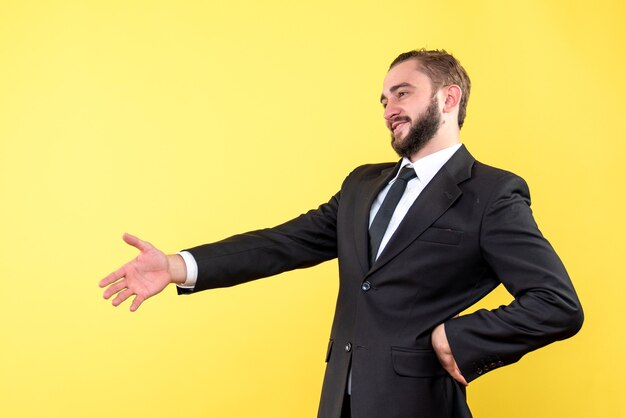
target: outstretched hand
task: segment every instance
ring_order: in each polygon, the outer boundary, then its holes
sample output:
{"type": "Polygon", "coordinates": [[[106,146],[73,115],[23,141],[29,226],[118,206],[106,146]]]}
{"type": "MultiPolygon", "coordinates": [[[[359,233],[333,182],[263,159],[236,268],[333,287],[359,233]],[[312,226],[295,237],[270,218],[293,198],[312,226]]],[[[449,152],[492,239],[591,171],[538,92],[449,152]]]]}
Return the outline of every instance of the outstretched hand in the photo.
{"type": "Polygon", "coordinates": [[[464,386],[469,385],[463,376],[455,360],[446,336],[444,324],[440,324],[432,331],[431,339],[433,348],[442,366],[449,374],[456,381],[464,386]]]}
{"type": "Polygon", "coordinates": [[[125,232],[123,239],[126,243],[140,250],[140,254],[132,260],[100,281],[99,286],[103,288],[107,287],[103,295],[106,300],[112,296],[117,295],[112,301],[113,306],[118,306],[131,296],[135,295],[130,307],[130,311],[136,311],[145,300],[161,292],[172,280],[168,258],[164,253],[147,242],[125,232]]]}

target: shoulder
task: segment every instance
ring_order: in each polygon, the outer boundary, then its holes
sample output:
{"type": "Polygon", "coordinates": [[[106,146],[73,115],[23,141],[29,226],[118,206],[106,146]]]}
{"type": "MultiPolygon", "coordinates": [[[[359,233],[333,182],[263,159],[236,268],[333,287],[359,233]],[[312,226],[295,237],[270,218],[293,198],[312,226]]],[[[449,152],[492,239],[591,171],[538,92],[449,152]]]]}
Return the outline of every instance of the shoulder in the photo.
{"type": "Polygon", "coordinates": [[[375,175],[379,175],[383,172],[385,172],[391,169],[393,169],[399,164],[396,162],[383,162],[385,163],[380,163],[366,164],[359,166],[354,169],[351,174],[357,174],[362,176],[375,175]]]}
{"type": "Polygon", "coordinates": [[[531,203],[530,192],[528,185],[522,177],[510,171],[495,167],[476,161],[473,168],[472,178],[470,187],[474,187],[479,190],[486,203],[486,208],[497,208],[503,205],[520,204],[530,207],[531,203]]]}
{"type": "Polygon", "coordinates": [[[463,144],[444,165],[445,170],[455,179],[460,183],[468,184],[481,189],[494,187],[496,184],[505,183],[510,181],[517,182],[524,182],[521,177],[509,171],[483,163],[475,158],[463,144]]]}
{"type": "Polygon", "coordinates": [[[526,181],[520,176],[510,171],[499,168],[476,161],[475,161],[472,172],[472,178],[477,182],[481,184],[481,186],[493,189],[507,186],[510,187],[520,187],[524,189],[528,189],[526,181]]]}
{"type": "Polygon", "coordinates": [[[385,163],[365,164],[357,167],[351,171],[344,181],[344,184],[351,181],[360,181],[378,178],[381,176],[388,176],[393,173],[399,163],[395,162],[387,162],[385,163]]]}

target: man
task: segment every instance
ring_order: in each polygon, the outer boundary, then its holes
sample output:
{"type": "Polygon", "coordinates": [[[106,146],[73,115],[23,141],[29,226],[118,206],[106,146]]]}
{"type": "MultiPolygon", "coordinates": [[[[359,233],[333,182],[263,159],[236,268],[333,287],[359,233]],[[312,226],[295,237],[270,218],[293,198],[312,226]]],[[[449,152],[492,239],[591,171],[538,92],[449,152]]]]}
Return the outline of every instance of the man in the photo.
{"type": "Polygon", "coordinates": [[[123,240],[142,251],[138,257],[101,281],[105,299],[117,294],[112,303],[116,306],[134,294],[131,310],[172,283],[183,285],[190,292],[233,285],[338,258],[340,278],[339,294],[326,358],[327,364],[318,416],[322,418],[427,418],[472,417],[465,399],[465,385],[486,372],[515,362],[528,352],[576,333],[583,323],[582,309],[564,266],[533,220],[528,189],[524,181],[516,175],[478,163],[459,142],[470,90],[470,80],[458,61],[445,51],[419,50],[401,54],[391,65],[383,84],[381,100],[393,147],[402,158],[401,162],[360,166],[353,171],[328,203],[277,227],[244,234],[168,256],[136,237],[125,235],[123,240]],[[457,316],[494,289],[501,282],[515,298],[509,306],[457,316]]]}

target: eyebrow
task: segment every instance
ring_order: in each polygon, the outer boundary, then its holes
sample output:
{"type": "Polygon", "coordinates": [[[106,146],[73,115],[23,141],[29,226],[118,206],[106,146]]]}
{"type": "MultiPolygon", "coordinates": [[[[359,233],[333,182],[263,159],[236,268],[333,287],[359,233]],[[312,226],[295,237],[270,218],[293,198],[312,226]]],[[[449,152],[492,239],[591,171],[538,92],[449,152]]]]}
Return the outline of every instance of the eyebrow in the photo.
{"type": "MultiPolygon", "coordinates": [[[[392,93],[393,93],[399,89],[405,87],[409,87],[414,88],[416,87],[406,82],[404,82],[393,86],[388,90],[392,93]]],[[[380,99],[381,104],[385,98],[386,100],[386,96],[383,94],[381,94],[380,99]]]]}

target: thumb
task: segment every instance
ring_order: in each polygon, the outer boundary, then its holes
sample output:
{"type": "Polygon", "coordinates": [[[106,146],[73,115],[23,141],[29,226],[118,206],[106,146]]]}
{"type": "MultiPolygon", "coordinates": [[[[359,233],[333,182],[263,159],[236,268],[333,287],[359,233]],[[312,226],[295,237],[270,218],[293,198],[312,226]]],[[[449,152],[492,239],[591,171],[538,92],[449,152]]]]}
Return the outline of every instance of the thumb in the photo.
{"type": "Polygon", "coordinates": [[[137,237],[128,233],[124,233],[123,237],[122,237],[125,242],[130,245],[136,248],[142,252],[144,252],[148,250],[152,247],[150,243],[143,241],[137,237]]]}

